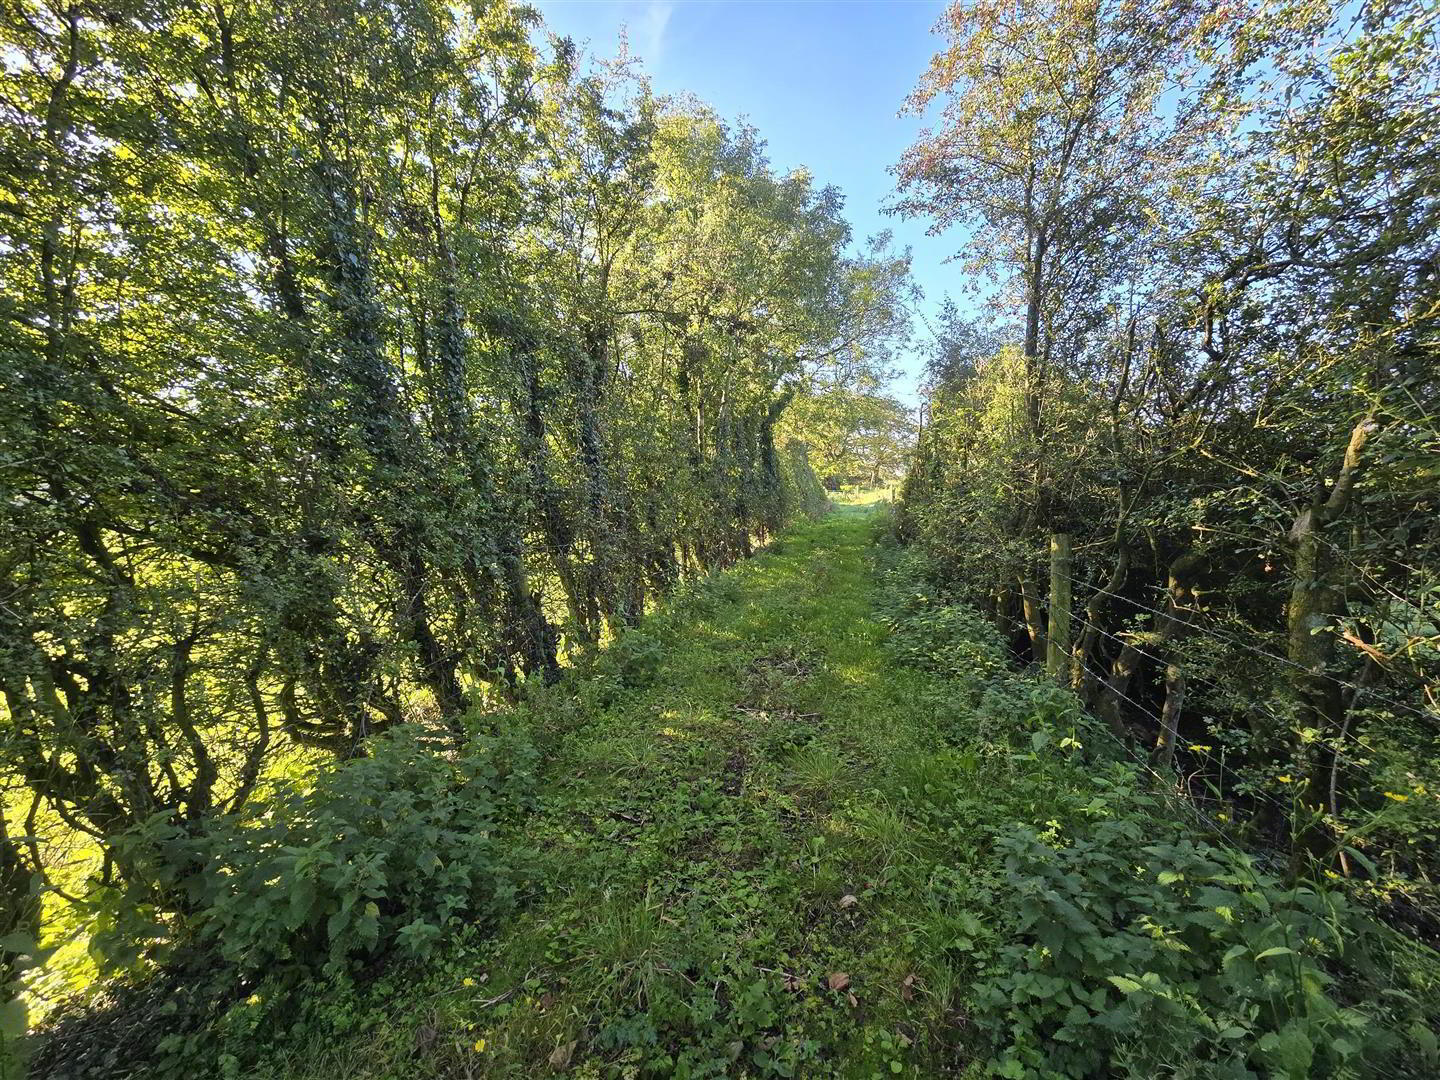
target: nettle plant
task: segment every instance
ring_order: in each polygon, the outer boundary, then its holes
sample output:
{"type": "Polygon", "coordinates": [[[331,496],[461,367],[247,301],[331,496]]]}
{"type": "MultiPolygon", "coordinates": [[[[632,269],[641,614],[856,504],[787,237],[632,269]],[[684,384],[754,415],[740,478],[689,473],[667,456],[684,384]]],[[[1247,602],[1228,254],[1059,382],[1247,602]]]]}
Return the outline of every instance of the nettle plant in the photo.
{"type": "Polygon", "coordinates": [[[114,892],[101,893],[96,945],[112,963],[131,964],[146,954],[162,960],[178,946],[196,945],[212,952],[241,972],[270,973],[288,966],[315,967],[333,975],[386,952],[413,959],[427,958],[446,933],[512,908],[524,869],[524,854],[496,838],[497,822],[530,802],[537,753],[525,739],[475,735],[458,754],[441,754],[418,733],[403,726],[369,743],[369,754],[321,773],[309,791],[281,783],[258,815],[214,818],[199,835],[160,818],[123,838],[133,866],[151,868],[145,880],[153,892],[183,897],[182,916],[142,925],[156,908],[114,892]]]}
{"type": "Polygon", "coordinates": [[[999,838],[1018,938],[1004,950],[998,972],[978,990],[982,1019],[995,1041],[994,1070],[1009,1077],[1135,1076],[1288,1077],[1363,1075],[1400,1042],[1393,1025],[1407,1006],[1402,993],[1383,1007],[1341,1003],[1334,974],[1362,960],[1368,927],[1339,894],[1302,885],[1288,888],[1245,854],[1185,838],[1178,832],[1129,815],[1081,825],[1070,838],[1019,827],[999,838]]]}
{"type": "Polygon", "coordinates": [[[884,595],[890,598],[884,615],[895,653],[907,663],[975,685],[1009,670],[1007,649],[993,625],[978,610],[945,594],[927,575],[928,560],[911,549],[896,555],[893,566],[886,574],[884,595]]]}

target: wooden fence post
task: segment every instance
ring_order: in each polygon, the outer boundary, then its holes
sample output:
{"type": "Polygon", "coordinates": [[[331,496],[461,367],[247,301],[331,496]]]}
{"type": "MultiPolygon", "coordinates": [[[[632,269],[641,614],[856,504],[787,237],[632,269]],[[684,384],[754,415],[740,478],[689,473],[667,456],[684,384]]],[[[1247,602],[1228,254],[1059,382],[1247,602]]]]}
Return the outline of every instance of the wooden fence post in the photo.
{"type": "Polygon", "coordinates": [[[1071,646],[1072,585],[1071,576],[1071,537],[1064,532],[1051,535],[1050,548],[1050,589],[1046,665],[1047,672],[1054,677],[1064,680],[1068,678],[1068,669],[1071,646]]]}

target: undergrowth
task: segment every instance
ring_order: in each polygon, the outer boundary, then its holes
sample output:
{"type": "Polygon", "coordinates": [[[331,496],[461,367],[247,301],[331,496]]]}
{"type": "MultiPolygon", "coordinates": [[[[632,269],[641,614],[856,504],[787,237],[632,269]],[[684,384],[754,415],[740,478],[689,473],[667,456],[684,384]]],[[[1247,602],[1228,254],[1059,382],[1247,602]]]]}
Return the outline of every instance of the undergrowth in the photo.
{"type": "Polygon", "coordinates": [[[191,1008],[184,980],[115,988],[108,1003],[59,1025],[41,1050],[51,1076],[240,1076],[262,1078],[582,1077],[1197,1076],[1433,1076],[1434,969],[1421,957],[1397,964],[1392,941],[1319,884],[1295,883],[1211,833],[1121,754],[1070,694],[1035,673],[1017,671],[985,620],[936,591],[915,557],[875,545],[876,516],[850,508],[790,532],[737,571],[701,583],[623,637],[587,670],[527,704],[498,752],[490,733],[432,777],[397,743],[397,786],[372,776],[364,809],[322,796],[221,847],[197,931],[224,960],[224,989],[191,1008]],[[104,1063],[78,1048],[150,1024],[167,1034],[126,1043],[104,1063]]]}

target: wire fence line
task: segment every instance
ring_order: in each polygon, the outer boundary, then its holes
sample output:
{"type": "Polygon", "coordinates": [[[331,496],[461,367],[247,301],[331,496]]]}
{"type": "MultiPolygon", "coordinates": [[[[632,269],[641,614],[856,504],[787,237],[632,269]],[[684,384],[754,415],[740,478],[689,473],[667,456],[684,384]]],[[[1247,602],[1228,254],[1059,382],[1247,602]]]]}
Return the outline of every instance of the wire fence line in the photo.
{"type": "MultiPolygon", "coordinates": [[[[1107,691],[1138,707],[1134,699],[1119,691],[1105,673],[1087,664],[1085,670],[1102,683],[1107,691]]],[[[1228,692],[1226,687],[1217,679],[1186,671],[1185,675],[1187,682],[1196,681],[1223,692],[1228,692]]],[[[1287,718],[1257,702],[1246,704],[1246,708],[1261,712],[1269,718],[1283,724],[1290,722],[1287,718]]],[[[1123,645],[1134,644],[1086,620],[1082,625],[1123,645]]],[[[1154,713],[1143,709],[1150,717],[1163,725],[1162,719],[1154,713]]],[[[1362,766],[1363,762],[1341,757],[1355,766],[1362,766]]],[[[1365,776],[1365,774],[1346,769],[1347,775],[1365,776]]],[[[1363,747],[1364,743],[1356,743],[1363,747]]]]}
{"type": "MultiPolygon", "coordinates": [[[[1186,630],[1211,637],[1263,658],[1307,674],[1317,674],[1309,668],[1287,657],[1247,642],[1237,636],[1186,619],[1186,630]]],[[[1431,721],[1440,719],[1440,714],[1431,714],[1377,692],[1374,687],[1362,685],[1326,673],[1324,677],[1341,686],[1358,691],[1362,691],[1394,708],[1431,721]]],[[[1143,603],[1120,593],[1113,593],[1089,581],[1068,574],[1062,575],[1075,584],[1091,590],[1091,596],[1103,594],[1144,611],[1166,618],[1178,618],[1176,612],[1163,610],[1143,603]]],[[[1082,620],[1085,626],[1096,626],[1091,621],[1082,620]]]]}
{"type": "MultiPolygon", "coordinates": [[[[1163,789],[1174,795],[1180,804],[1187,808],[1201,824],[1233,840],[1239,835],[1234,831],[1238,823],[1226,821],[1206,811],[1188,783],[1182,787],[1177,784],[1177,776],[1174,772],[1167,775],[1157,768],[1149,756],[1141,752],[1131,743],[1113,732],[1106,731],[1109,741],[1148,775],[1163,789]]],[[[1281,818],[1288,816],[1292,809],[1263,791],[1246,792],[1246,797],[1255,803],[1265,803],[1281,818]]],[[[1155,712],[1122,692],[1120,696],[1142,714],[1159,723],[1161,719],[1155,712]]],[[[1020,620],[1001,614],[1001,618],[1020,630],[1029,632],[1027,626],[1020,620]]],[[[1218,793],[1214,799],[1217,805],[1230,806],[1218,793]]]]}
{"type": "MultiPolygon", "coordinates": [[[[1105,687],[1107,692],[1112,693],[1135,706],[1151,718],[1160,723],[1160,718],[1153,711],[1145,710],[1131,697],[1120,692],[1107,673],[1087,665],[1085,670],[1094,677],[1105,687]]],[[[1079,624],[1086,629],[1092,629],[1102,636],[1124,646],[1134,647],[1145,655],[1155,658],[1140,644],[1109,631],[1087,619],[1082,619],[1079,624]]],[[[1424,718],[1428,718],[1424,713],[1374,693],[1372,688],[1336,679],[1338,684],[1355,688],[1359,692],[1366,693],[1392,706],[1424,718]]],[[[1186,680],[1196,681],[1224,692],[1230,692],[1219,680],[1186,670],[1186,680]]],[[[1257,702],[1248,702],[1246,708],[1261,712],[1271,719],[1281,723],[1288,723],[1289,719],[1257,702]]],[[[1024,622],[1001,614],[1001,618],[1028,634],[1030,629],[1024,622]]],[[[1359,736],[1348,736],[1365,749],[1373,749],[1358,742],[1359,736]]],[[[1264,656],[1270,656],[1263,650],[1253,650],[1264,656]]],[[[1186,625],[1192,629],[1203,629],[1190,624],[1186,625]]],[[[1363,765],[1352,759],[1352,765],[1363,765]]],[[[1169,613],[1158,612],[1166,617],[1169,613]]]]}
{"type": "MultiPolygon", "coordinates": [[[[1229,822],[1205,811],[1202,798],[1193,791],[1192,782],[1196,772],[1179,784],[1180,775],[1173,771],[1167,775],[1157,768],[1150,756],[1137,749],[1136,745],[1114,732],[1106,732],[1112,743],[1161,786],[1179,796],[1204,824],[1233,840],[1238,822],[1229,822]]],[[[1266,807],[1274,813],[1277,820],[1289,820],[1295,807],[1252,785],[1236,795],[1253,808],[1266,807]]],[[[1163,731],[1165,725],[1162,717],[1152,708],[1110,684],[1105,673],[1087,664],[1083,670],[1095,678],[1140,715],[1152,721],[1163,731]]],[[[1362,763],[1342,755],[1336,750],[1339,760],[1350,763],[1340,771],[1347,777],[1370,783],[1370,775],[1356,770],[1362,763]]],[[[1217,809],[1235,807],[1235,798],[1222,795],[1219,785],[1205,780],[1217,809]]],[[[1028,636],[1030,628],[1024,621],[1002,612],[995,612],[999,619],[1014,629],[1028,636]]],[[[1196,753],[1208,763],[1218,765],[1222,774],[1225,769],[1224,761],[1208,749],[1196,751],[1193,746],[1187,752],[1196,753]]],[[[1125,645],[1123,640],[1099,627],[1094,628],[1101,633],[1125,645]]],[[[1275,720],[1285,720],[1267,709],[1266,714],[1275,720]]],[[[1220,688],[1219,682],[1201,679],[1209,685],[1220,688]]]]}

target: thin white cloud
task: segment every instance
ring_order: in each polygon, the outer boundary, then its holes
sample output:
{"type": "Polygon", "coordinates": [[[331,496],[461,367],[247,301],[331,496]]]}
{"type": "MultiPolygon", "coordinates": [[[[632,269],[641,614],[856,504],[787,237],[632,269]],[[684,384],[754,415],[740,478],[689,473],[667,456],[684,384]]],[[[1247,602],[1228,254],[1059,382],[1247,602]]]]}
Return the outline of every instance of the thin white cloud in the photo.
{"type": "Polygon", "coordinates": [[[638,50],[650,66],[659,65],[663,53],[665,33],[674,9],[673,0],[648,0],[636,28],[638,50]]]}
{"type": "Polygon", "coordinates": [[[528,0],[544,17],[545,30],[569,36],[597,57],[610,57],[619,49],[643,60],[651,70],[660,63],[667,46],[666,35],[677,0],[528,0]]]}

